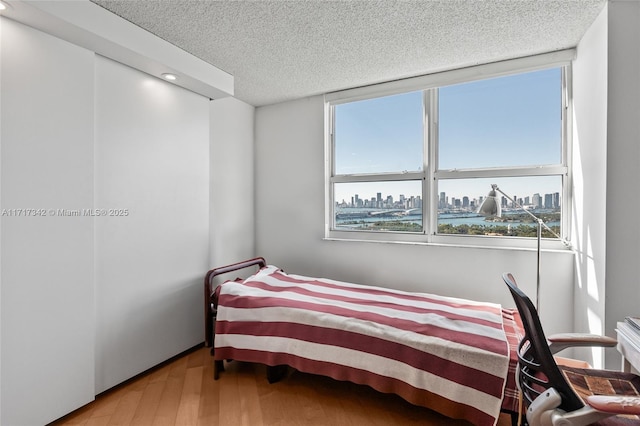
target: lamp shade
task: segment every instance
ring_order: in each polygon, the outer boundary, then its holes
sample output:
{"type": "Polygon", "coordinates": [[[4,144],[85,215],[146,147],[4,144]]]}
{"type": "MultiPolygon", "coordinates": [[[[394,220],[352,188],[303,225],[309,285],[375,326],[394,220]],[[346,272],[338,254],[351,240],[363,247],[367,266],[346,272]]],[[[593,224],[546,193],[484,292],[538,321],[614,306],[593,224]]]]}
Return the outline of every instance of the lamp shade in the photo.
{"type": "Polygon", "coordinates": [[[501,206],[495,189],[492,189],[482,203],[478,209],[478,213],[485,216],[496,216],[501,217],[501,206]]]}

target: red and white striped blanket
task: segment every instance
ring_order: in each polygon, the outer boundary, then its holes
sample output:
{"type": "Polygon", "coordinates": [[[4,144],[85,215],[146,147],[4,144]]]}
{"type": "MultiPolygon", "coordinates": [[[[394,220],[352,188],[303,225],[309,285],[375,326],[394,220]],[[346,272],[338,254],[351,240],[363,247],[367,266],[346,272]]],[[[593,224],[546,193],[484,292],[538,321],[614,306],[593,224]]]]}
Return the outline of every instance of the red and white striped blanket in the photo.
{"type": "MultiPolygon", "coordinates": [[[[301,371],[368,385],[379,391],[397,394],[412,403],[430,408],[452,418],[465,419],[476,425],[494,425],[502,408],[510,362],[510,348],[516,343],[507,341],[503,318],[509,322],[508,334],[514,334],[515,321],[498,305],[444,297],[286,274],[276,267],[269,266],[243,281],[229,281],[216,288],[217,310],[214,347],[216,360],[230,359],[274,365],[286,364],[301,371]]],[[[513,398],[509,398],[507,409],[512,409],[513,398]]]]}

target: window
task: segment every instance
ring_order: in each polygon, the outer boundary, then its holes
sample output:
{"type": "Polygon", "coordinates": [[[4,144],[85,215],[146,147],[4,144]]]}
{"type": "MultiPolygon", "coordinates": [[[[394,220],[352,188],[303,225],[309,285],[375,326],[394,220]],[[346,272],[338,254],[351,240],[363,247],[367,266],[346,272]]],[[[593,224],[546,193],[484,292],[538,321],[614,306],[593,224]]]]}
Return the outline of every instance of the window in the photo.
{"type": "Polygon", "coordinates": [[[327,95],[327,237],[399,241],[466,243],[477,237],[487,241],[525,240],[536,235],[537,227],[525,210],[532,212],[560,235],[567,238],[568,196],[568,146],[567,119],[569,103],[568,67],[572,51],[476,67],[327,95]],[[494,184],[506,195],[498,194],[502,210],[502,217],[485,217],[476,212],[494,184]]]}

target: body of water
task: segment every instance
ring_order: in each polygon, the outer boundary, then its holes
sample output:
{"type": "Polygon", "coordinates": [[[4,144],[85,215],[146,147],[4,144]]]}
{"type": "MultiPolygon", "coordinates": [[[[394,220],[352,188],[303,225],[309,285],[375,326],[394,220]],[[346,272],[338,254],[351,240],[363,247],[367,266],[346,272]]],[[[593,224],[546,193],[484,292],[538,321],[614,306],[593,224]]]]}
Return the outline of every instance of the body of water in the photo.
{"type": "MultiPolygon", "coordinates": [[[[392,211],[384,212],[384,210],[374,209],[342,209],[336,213],[336,227],[357,227],[357,225],[349,222],[369,223],[376,222],[393,221],[414,222],[412,223],[422,224],[422,214],[418,211],[405,214],[400,211],[392,211]]],[[[438,224],[448,224],[453,226],[466,225],[503,226],[509,225],[516,226],[521,225],[537,226],[536,222],[523,222],[515,220],[511,221],[499,222],[487,221],[485,217],[474,213],[467,212],[463,213],[439,213],[438,218],[438,224]]],[[[549,227],[560,226],[560,221],[546,223],[549,227]]],[[[505,213],[502,218],[509,218],[509,213],[505,213]]],[[[522,212],[514,211],[513,214],[519,214],[522,212]]]]}

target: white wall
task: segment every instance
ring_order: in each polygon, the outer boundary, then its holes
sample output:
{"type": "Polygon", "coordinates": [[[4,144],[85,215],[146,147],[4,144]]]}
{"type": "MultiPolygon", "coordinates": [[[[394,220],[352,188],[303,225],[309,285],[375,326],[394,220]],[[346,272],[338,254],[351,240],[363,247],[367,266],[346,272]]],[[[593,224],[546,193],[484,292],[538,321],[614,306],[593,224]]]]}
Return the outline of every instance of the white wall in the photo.
{"type": "Polygon", "coordinates": [[[96,217],[96,393],[101,392],[203,341],[202,299],[201,280],[207,268],[209,236],[209,110],[208,99],[97,55],[96,60],[96,104],[95,207],[101,209],[127,209],[126,216],[96,217]]]}
{"type": "MultiPolygon", "coordinates": [[[[318,96],[289,102],[256,108],[256,253],[266,258],[269,263],[277,265],[293,273],[330,278],[415,291],[423,291],[500,303],[506,306],[515,306],[501,278],[502,272],[512,272],[528,294],[534,294],[536,277],[536,250],[479,249],[447,246],[331,241],[324,241],[324,135],[323,98],[318,96]]],[[[571,253],[544,252],[542,259],[542,316],[546,326],[553,332],[567,331],[566,326],[573,323],[572,297],[574,277],[573,257],[571,253]]]]}
{"type": "MultiPolygon", "coordinates": [[[[640,168],[640,2],[618,1],[609,2],[608,13],[608,32],[607,155],[606,244],[606,306],[605,329],[607,334],[612,335],[617,321],[623,320],[626,315],[639,315],[640,285],[638,278],[640,274],[640,222],[637,215],[640,210],[640,187],[637,175],[640,168]]],[[[607,367],[619,368],[618,359],[607,360],[607,367]]]]}
{"type": "Polygon", "coordinates": [[[0,217],[1,370],[0,385],[2,410],[0,424],[13,426],[46,424],[93,400],[94,395],[204,341],[202,310],[202,279],[209,263],[209,99],[109,60],[84,49],[1,17],[1,50],[0,208],[7,212],[0,217]],[[11,214],[12,209],[44,209],[46,218],[11,214]],[[108,216],[95,216],[97,209],[106,209],[108,216]],[[108,213],[119,209],[124,217],[108,213]]]}
{"type": "Polygon", "coordinates": [[[1,137],[0,141],[1,175],[0,207],[6,213],[1,216],[1,279],[2,375],[1,379],[2,413],[0,424],[13,426],[45,424],[92,400],[94,393],[94,270],[93,219],[89,217],[65,217],[56,214],[57,209],[76,209],[91,208],[93,204],[93,58],[93,53],[1,17],[1,137]],[[47,217],[11,216],[11,209],[43,209],[47,217]]]}
{"type": "MultiPolygon", "coordinates": [[[[607,8],[604,9],[578,44],[577,57],[573,66],[574,123],[573,134],[573,173],[572,240],[576,253],[575,331],[601,334],[605,333],[605,270],[606,230],[607,170],[606,164],[607,150],[607,8]]],[[[586,349],[580,351],[576,355],[597,367],[603,367],[603,349],[586,349]]]]}
{"type": "Polygon", "coordinates": [[[255,253],[254,236],[255,232],[254,219],[255,215],[254,200],[254,125],[255,108],[234,98],[225,98],[210,102],[211,149],[210,154],[210,255],[209,264],[210,268],[226,265],[254,257],[255,253]]]}

